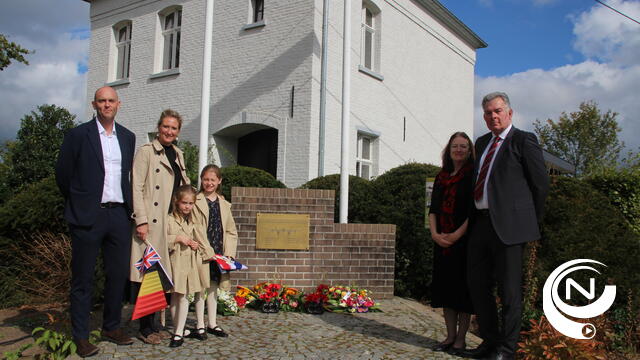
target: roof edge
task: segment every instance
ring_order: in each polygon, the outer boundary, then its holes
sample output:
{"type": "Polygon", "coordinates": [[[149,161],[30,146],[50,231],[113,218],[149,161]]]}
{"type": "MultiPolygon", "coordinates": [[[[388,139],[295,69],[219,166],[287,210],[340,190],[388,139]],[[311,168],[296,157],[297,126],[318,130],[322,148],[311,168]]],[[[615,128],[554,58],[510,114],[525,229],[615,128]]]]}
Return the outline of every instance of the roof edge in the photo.
{"type": "Polygon", "coordinates": [[[476,49],[485,48],[489,45],[466,25],[437,0],[415,0],[417,2],[433,14],[436,18],[438,20],[448,27],[457,35],[476,49]]]}

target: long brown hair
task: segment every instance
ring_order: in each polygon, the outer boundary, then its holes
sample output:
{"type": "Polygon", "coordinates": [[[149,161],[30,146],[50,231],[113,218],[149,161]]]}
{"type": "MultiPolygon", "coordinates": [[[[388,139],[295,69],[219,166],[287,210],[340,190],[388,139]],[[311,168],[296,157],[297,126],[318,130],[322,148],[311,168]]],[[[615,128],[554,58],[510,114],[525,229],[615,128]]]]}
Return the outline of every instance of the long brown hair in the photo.
{"type": "MultiPolygon", "coordinates": [[[[202,170],[200,174],[200,178],[202,181],[202,179],[207,172],[212,171],[215,173],[216,177],[220,180],[222,180],[222,177],[221,170],[217,165],[213,164],[207,164],[202,170]]],[[[219,185],[216,189],[216,193],[219,194],[221,193],[221,186],[219,185]]],[[[204,192],[204,188],[201,180],[200,192],[204,192]]]]}
{"type": "Polygon", "coordinates": [[[467,163],[473,164],[475,160],[475,150],[472,141],[469,137],[465,132],[456,132],[452,134],[447,144],[442,153],[442,169],[446,172],[450,173],[454,170],[454,166],[450,151],[452,142],[455,138],[460,137],[464,138],[467,142],[470,150],[469,158],[467,159],[467,163]]]}
{"type": "Polygon", "coordinates": [[[187,184],[188,185],[181,185],[176,191],[172,199],[173,203],[173,207],[172,214],[175,218],[181,219],[185,218],[190,221],[192,213],[185,217],[185,215],[181,213],[178,206],[180,201],[186,196],[192,196],[195,203],[196,195],[196,190],[192,186],[187,184]]]}

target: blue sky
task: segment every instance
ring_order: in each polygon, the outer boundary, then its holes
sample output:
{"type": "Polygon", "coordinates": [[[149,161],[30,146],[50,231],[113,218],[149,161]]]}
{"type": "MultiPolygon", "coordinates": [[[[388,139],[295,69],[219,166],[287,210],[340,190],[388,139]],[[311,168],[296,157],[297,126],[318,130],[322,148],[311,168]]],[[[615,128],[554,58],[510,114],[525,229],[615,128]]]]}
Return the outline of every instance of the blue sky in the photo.
{"type": "MultiPolygon", "coordinates": [[[[534,120],[557,119],[561,112],[576,111],[582,101],[596,101],[603,111],[611,109],[619,113],[618,121],[623,130],[620,136],[631,149],[637,150],[640,144],[640,102],[638,98],[640,87],[640,25],[622,17],[592,0],[440,0],[446,7],[489,44],[487,48],[478,50],[475,77],[474,117],[475,138],[485,132],[479,101],[484,94],[498,90],[509,92],[515,113],[514,125],[531,131],[534,120]]],[[[0,15],[0,32],[27,48],[36,50],[35,54],[29,55],[30,66],[15,64],[0,73],[0,97],[5,105],[0,116],[0,141],[15,137],[20,118],[42,103],[53,103],[67,108],[82,120],[88,103],[86,97],[86,77],[89,40],[89,4],[81,0],[3,0],[0,15]]],[[[604,0],[610,5],[640,20],[640,0],[604,0]]],[[[331,0],[335,9],[342,0],[331,0]]]]}

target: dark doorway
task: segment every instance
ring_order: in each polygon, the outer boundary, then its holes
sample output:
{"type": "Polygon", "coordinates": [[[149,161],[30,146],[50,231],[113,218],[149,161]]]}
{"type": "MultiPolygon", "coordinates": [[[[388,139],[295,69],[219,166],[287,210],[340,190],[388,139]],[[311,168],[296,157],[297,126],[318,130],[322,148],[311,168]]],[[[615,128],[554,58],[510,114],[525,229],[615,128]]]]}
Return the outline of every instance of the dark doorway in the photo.
{"type": "Polygon", "coordinates": [[[241,137],[238,140],[238,165],[258,168],[266,171],[276,178],[277,170],[278,133],[278,129],[266,129],[256,131],[241,137]]]}

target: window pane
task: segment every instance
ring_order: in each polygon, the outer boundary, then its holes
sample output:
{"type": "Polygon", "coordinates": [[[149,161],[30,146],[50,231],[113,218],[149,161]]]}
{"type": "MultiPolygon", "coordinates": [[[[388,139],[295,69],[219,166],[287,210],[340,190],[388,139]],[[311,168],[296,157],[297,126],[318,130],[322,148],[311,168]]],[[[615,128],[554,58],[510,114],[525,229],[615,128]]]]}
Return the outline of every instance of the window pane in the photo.
{"type": "Polygon", "coordinates": [[[365,27],[364,40],[365,44],[364,45],[364,66],[367,68],[372,69],[372,52],[373,34],[366,28],[365,27]]]}
{"type": "Polygon", "coordinates": [[[173,40],[173,34],[166,34],[165,37],[164,46],[163,65],[163,69],[170,69],[171,67],[172,44],[173,40]]]}
{"type": "Polygon", "coordinates": [[[127,43],[124,49],[125,49],[125,60],[124,65],[123,78],[129,78],[130,57],[130,50],[131,44],[129,43],[127,43]]]}
{"type": "Polygon", "coordinates": [[[363,159],[370,160],[370,149],[371,143],[369,138],[363,137],[362,140],[362,154],[361,158],[363,159]]]}
{"type": "Polygon", "coordinates": [[[124,78],[124,60],[125,56],[124,51],[124,47],[123,45],[119,45],[117,49],[117,68],[116,79],[120,79],[124,78]]]}
{"type": "Polygon", "coordinates": [[[119,43],[123,42],[127,40],[127,27],[125,26],[119,30],[118,41],[119,43]]]}
{"type": "Polygon", "coordinates": [[[368,26],[373,27],[373,16],[372,12],[368,9],[366,9],[365,12],[365,22],[368,26]]]}
{"type": "Polygon", "coordinates": [[[364,164],[361,165],[362,169],[362,173],[361,177],[365,179],[369,179],[370,177],[370,165],[362,163],[364,164]]]}
{"type": "Polygon", "coordinates": [[[180,10],[178,11],[177,12],[177,26],[180,27],[181,25],[181,15],[182,11],[180,10]]]}
{"type": "Polygon", "coordinates": [[[175,68],[179,67],[180,51],[180,41],[181,33],[179,30],[176,35],[176,39],[175,50],[175,57],[174,66],[175,68]]]}
{"type": "Polygon", "coordinates": [[[361,177],[361,172],[360,167],[361,169],[361,164],[360,162],[356,162],[356,176],[361,177]]]}
{"type": "Polygon", "coordinates": [[[174,13],[169,13],[165,18],[165,24],[164,28],[165,30],[172,29],[174,26],[174,13]]]}

